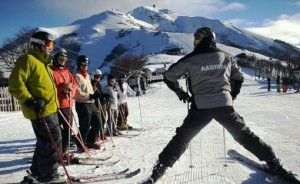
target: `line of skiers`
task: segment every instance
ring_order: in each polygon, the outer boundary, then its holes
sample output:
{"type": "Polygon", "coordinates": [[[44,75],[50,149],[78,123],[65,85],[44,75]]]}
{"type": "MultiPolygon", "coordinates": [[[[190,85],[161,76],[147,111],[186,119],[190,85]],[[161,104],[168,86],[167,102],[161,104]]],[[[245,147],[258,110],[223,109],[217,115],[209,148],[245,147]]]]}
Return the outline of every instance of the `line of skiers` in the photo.
{"type": "MultiPolygon", "coordinates": [[[[288,89],[291,90],[293,88],[295,90],[297,90],[299,83],[299,81],[297,79],[291,78],[285,75],[284,74],[281,78],[280,75],[277,75],[276,80],[276,91],[279,93],[281,93],[281,89],[282,89],[282,93],[287,93],[288,89]]],[[[272,79],[271,75],[268,75],[267,78],[268,92],[272,91],[271,90],[271,83],[272,79]]]]}
{"type": "MultiPolygon", "coordinates": [[[[73,76],[66,66],[67,58],[67,51],[62,48],[58,48],[54,49],[54,42],[52,37],[48,32],[38,31],[31,36],[30,41],[31,45],[28,53],[19,58],[9,78],[9,91],[20,103],[24,117],[30,120],[36,137],[36,145],[30,169],[33,177],[39,182],[55,183],[66,181],[66,177],[62,177],[58,172],[59,162],[70,161],[75,157],[69,153],[70,137],[73,132],[72,125],[75,120],[72,108],[75,103],[75,107],[79,122],[79,129],[76,141],[78,151],[89,151],[89,149],[100,150],[100,141],[107,139],[106,135],[117,136],[120,134],[119,129],[123,130],[133,128],[127,122],[128,110],[127,97],[128,93],[132,95],[137,95],[126,82],[127,78],[125,74],[121,76],[118,84],[114,75],[109,74],[107,78],[107,84],[102,88],[100,81],[103,73],[98,69],[93,72],[93,80],[89,77],[88,70],[90,62],[87,56],[81,54],[77,58],[77,71],[73,76]],[[105,124],[107,121],[107,127],[105,132],[105,124]]],[[[24,177],[23,182],[26,183],[30,178],[24,177]]]]}

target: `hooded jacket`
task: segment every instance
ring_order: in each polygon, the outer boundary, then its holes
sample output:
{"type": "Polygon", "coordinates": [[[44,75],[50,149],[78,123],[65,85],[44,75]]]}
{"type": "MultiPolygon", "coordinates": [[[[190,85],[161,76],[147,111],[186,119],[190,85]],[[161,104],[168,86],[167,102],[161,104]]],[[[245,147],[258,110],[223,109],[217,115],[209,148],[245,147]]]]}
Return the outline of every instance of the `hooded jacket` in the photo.
{"type": "Polygon", "coordinates": [[[17,61],[15,66],[10,75],[9,80],[9,91],[16,99],[20,101],[21,108],[25,118],[32,120],[38,119],[35,109],[25,104],[25,102],[33,97],[40,98],[44,100],[46,105],[44,115],[47,116],[51,114],[56,112],[59,107],[59,104],[57,96],[57,90],[53,80],[53,75],[52,71],[48,65],[49,63],[49,56],[41,52],[34,50],[29,50],[28,54],[20,57],[17,61]]]}
{"type": "Polygon", "coordinates": [[[63,108],[72,107],[74,103],[74,98],[77,88],[77,84],[73,76],[66,67],[64,67],[60,68],[53,65],[51,68],[53,70],[54,80],[57,87],[57,95],[59,100],[60,106],[60,108],[63,108]],[[71,83],[72,85],[72,90],[70,90],[69,96],[67,96],[64,90],[66,90],[65,87],[65,83],[71,83]]]}

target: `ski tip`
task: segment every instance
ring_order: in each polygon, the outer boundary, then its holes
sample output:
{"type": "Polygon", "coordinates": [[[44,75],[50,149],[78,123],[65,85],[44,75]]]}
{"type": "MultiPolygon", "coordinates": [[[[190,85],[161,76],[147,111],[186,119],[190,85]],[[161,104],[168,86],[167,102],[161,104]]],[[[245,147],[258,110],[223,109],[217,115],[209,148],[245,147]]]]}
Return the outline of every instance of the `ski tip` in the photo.
{"type": "Polygon", "coordinates": [[[140,167],[139,169],[138,169],[127,174],[126,175],[125,179],[126,178],[130,178],[140,173],[141,171],[140,167]]]}
{"type": "Polygon", "coordinates": [[[237,153],[237,151],[232,149],[230,149],[227,151],[227,155],[228,153],[229,155],[235,153],[237,153]]]}

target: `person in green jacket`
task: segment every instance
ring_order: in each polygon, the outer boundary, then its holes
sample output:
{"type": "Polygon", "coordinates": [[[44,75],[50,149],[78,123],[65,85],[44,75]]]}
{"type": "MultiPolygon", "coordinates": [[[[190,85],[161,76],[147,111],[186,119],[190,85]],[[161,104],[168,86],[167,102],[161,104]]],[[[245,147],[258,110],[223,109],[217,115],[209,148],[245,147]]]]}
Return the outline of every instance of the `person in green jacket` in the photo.
{"type": "Polygon", "coordinates": [[[41,182],[53,183],[59,181],[66,181],[66,178],[62,178],[57,170],[59,166],[58,162],[59,158],[54,145],[52,143],[47,131],[45,121],[47,124],[51,134],[58,149],[61,150],[61,132],[58,119],[57,111],[59,107],[59,104],[57,96],[57,90],[53,80],[53,75],[51,70],[48,65],[51,61],[50,54],[54,46],[54,42],[50,33],[39,31],[34,33],[30,39],[31,45],[28,53],[22,56],[18,59],[12,72],[9,78],[9,91],[20,103],[24,117],[30,120],[37,140],[35,150],[33,155],[32,164],[30,168],[33,177],[25,176],[23,182],[34,179],[41,182]]]}

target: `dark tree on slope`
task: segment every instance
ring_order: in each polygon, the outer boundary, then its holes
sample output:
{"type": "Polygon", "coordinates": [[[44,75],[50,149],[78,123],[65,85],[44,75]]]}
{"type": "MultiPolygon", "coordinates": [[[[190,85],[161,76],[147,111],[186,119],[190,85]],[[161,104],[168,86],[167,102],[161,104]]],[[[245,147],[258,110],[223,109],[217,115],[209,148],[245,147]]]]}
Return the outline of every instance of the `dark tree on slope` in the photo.
{"type": "Polygon", "coordinates": [[[36,29],[35,29],[28,27],[23,27],[15,36],[11,38],[7,38],[4,42],[3,46],[0,49],[0,60],[2,71],[10,71],[14,68],[16,60],[22,55],[26,53],[29,48],[29,41],[30,37],[32,34],[36,29]]]}
{"type": "Polygon", "coordinates": [[[8,79],[4,77],[3,71],[0,71],[0,87],[7,86],[8,86],[8,79]]]}
{"type": "Polygon", "coordinates": [[[137,70],[141,70],[147,61],[147,59],[144,55],[136,56],[132,54],[128,53],[130,54],[127,54],[117,58],[111,68],[112,73],[118,76],[121,74],[127,74],[133,71],[137,70]]]}

